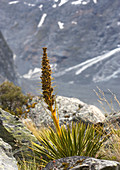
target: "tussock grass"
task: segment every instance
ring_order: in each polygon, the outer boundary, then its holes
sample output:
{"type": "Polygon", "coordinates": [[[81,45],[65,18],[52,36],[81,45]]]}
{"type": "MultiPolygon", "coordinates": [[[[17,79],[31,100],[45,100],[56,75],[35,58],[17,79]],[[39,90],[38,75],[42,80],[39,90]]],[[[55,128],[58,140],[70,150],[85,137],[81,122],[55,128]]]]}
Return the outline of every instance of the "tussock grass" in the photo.
{"type": "Polygon", "coordinates": [[[111,132],[111,136],[105,143],[101,148],[98,154],[98,157],[103,158],[101,159],[114,160],[120,162],[120,127],[117,128],[119,129],[114,129],[114,127],[113,127],[110,129],[112,133],[111,132]]]}
{"type": "MultiPolygon", "coordinates": [[[[111,134],[110,138],[105,143],[100,150],[99,155],[102,159],[106,159],[113,160],[120,162],[120,127],[117,122],[114,122],[114,124],[109,121],[111,120],[107,121],[106,120],[106,125],[105,125],[106,127],[105,128],[109,130],[111,134]]],[[[118,106],[118,107],[119,109],[120,108],[120,103],[117,97],[114,93],[111,92],[112,91],[108,89],[109,94],[110,92],[111,97],[111,99],[109,102],[107,99],[104,92],[98,87],[97,86],[98,92],[97,92],[94,90],[96,94],[98,97],[98,101],[102,106],[102,107],[105,112],[106,117],[109,117],[109,114],[110,114],[111,117],[119,112],[120,112],[120,110],[118,109],[118,111],[114,108],[113,101],[114,99],[114,101],[115,101],[118,106]],[[107,111],[104,105],[105,104],[107,104],[108,107],[111,112],[111,113],[107,113],[107,111]],[[113,99],[113,100],[112,101],[112,97],[113,99]]]]}
{"type": "Polygon", "coordinates": [[[108,92],[111,97],[108,99],[107,98],[103,90],[101,90],[98,86],[96,91],[95,89],[93,90],[98,98],[97,100],[100,104],[102,108],[102,109],[107,117],[108,115],[108,109],[111,115],[120,111],[120,103],[116,95],[112,92],[110,91],[112,90],[108,89],[108,92]],[[115,109],[114,104],[114,103],[118,104],[115,106],[117,106],[117,110],[115,109]]]}

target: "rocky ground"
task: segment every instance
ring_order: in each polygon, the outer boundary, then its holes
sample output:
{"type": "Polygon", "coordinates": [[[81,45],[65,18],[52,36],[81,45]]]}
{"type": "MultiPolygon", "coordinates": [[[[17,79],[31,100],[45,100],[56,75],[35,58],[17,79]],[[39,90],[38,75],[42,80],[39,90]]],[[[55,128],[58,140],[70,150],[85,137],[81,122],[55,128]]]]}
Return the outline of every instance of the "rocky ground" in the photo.
{"type": "MultiPolygon", "coordinates": [[[[50,117],[46,111],[46,106],[41,98],[36,96],[32,101],[33,103],[36,102],[35,108],[31,109],[27,119],[20,119],[1,109],[0,110],[0,127],[1,131],[0,136],[0,149],[2,154],[2,158],[0,158],[0,165],[6,170],[8,166],[12,168],[13,170],[17,170],[16,162],[15,158],[21,158],[21,150],[24,155],[28,154],[32,154],[30,148],[29,150],[28,146],[31,146],[31,141],[34,141],[35,143],[39,143],[32,133],[26,128],[25,123],[25,122],[29,124],[30,122],[35,123],[38,128],[45,126],[52,125],[53,125],[53,122],[52,122],[50,117]],[[8,164],[6,168],[6,166],[6,162],[7,160],[8,164]]],[[[106,118],[102,112],[96,107],[92,105],[89,105],[83,102],[76,98],[70,98],[59,96],[58,95],[56,99],[60,118],[60,124],[71,123],[72,121],[77,122],[81,121],[87,124],[90,123],[97,124],[99,123],[106,126],[106,124],[112,123],[113,124],[120,123],[120,114],[119,112],[113,115],[111,115],[106,118]]],[[[113,170],[117,168],[120,169],[120,165],[119,163],[115,161],[99,160],[94,158],[84,157],[71,157],[67,158],[63,158],[50,163],[46,166],[46,170],[51,168],[56,169],[62,168],[64,169],[67,165],[67,169],[71,169],[75,170],[83,168],[89,169],[91,166],[94,170],[98,170],[98,166],[100,170],[113,170]]]]}
{"type": "MultiPolygon", "coordinates": [[[[119,37],[120,31],[120,17],[119,12],[120,0],[101,0],[97,1],[89,0],[84,0],[84,2],[79,3],[72,0],[64,1],[67,3],[63,3],[59,0],[57,1],[51,0],[47,1],[39,0],[35,0],[25,1],[23,0],[12,3],[7,0],[0,0],[0,29],[6,41],[13,53],[15,63],[17,71],[20,74],[18,83],[22,88],[24,92],[32,92],[38,96],[37,85],[39,81],[41,64],[40,62],[42,54],[42,47],[44,46],[48,47],[48,55],[50,58],[54,74],[53,75],[58,86],[57,94],[69,97],[76,97],[85,102],[97,105],[96,98],[93,93],[93,87],[99,86],[105,91],[108,96],[107,89],[110,89],[119,96],[119,79],[120,73],[119,69],[120,65],[120,51],[119,47],[120,43],[119,37]],[[39,24],[43,16],[46,16],[43,23],[39,24]],[[64,26],[60,27],[60,22],[64,26]],[[81,62],[83,66],[78,66],[81,62]]],[[[15,76],[13,68],[6,73],[7,70],[5,69],[8,65],[8,63],[4,62],[7,66],[1,66],[1,72],[3,76],[8,77],[14,81],[13,75],[15,76]],[[9,77],[11,73],[12,77],[9,77]]],[[[9,61],[7,57],[9,52],[8,48],[6,48],[6,52],[4,56],[5,61],[9,61]]]]}

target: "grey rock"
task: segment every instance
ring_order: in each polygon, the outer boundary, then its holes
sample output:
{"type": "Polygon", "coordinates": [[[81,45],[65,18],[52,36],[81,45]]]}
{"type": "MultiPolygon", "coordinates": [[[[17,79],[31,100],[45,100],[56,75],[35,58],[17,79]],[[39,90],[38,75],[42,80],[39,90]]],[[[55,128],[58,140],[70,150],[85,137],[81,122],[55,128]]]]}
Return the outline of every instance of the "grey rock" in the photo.
{"type": "Polygon", "coordinates": [[[32,146],[31,141],[38,143],[37,139],[35,137],[26,127],[22,122],[22,121],[15,117],[9,113],[5,111],[0,108],[0,129],[1,133],[0,134],[0,138],[1,138],[7,143],[11,145],[13,151],[13,155],[17,158],[23,158],[23,155],[32,154],[32,151],[27,147],[32,146]]]}
{"type": "Polygon", "coordinates": [[[92,170],[119,170],[120,168],[120,163],[115,161],[103,160],[92,158],[88,158],[86,159],[84,160],[86,161],[83,161],[82,165],[78,165],[71,169],[72,170],[83,170],[83,169],[87,170],[91,169],[92,170]]]}
{"type": "MultiPolygon", "coordinates": [[[[63,117],[64,118],[68,117],[69,119],[69,121],[78,121],[82,120],[86,122],[90,122],[95,124],[99,122],[103,122],[105,120],[105,116],[103,114],[97,107],[93,105],[89,105],[83,102],[76,98],[69,98],[61,96],[57,96],[56,100],[59,113],[60,117],[60,121],[63,117]]],[[[63,120],[66,121],[68,120],[63,120]]]]}
{"type": "Polygon", "coordinates": [[[120,112],[116,113],[112,113],[114,114],[108,116],[107,118],[107,122],[112,123],[110,124],[116,125],[116,123],[119,127],[120,125],[120,112]]]}
{"type": "Polygon", "coordinates": [[[3,36],[1,30],[0,32],[0,83],[1,83],[6,80],[13,81],[15,84],[17,81],[17,71],[16,73],[13,57],[13,53],[9,47],[3,36]]]}
{"type": "Polygon", "coordinates": [[[62,169],[70,170],[68,169],[75,170],[120,170],[120,163],[115,161],[104,160],[96,159],[91,157],[75,156],[70,156],[72,157],[63,158],[56,160],[53,162],[53,161],[47,164],[45,168],[43,169],[46,170],[57,170],[59,169],[64,170],[62,169]]]}
{"type": "Polygon", "coordinates": [[[13,157],[12,148],[9,144],[5,142],[0,138],[0,170],[18,170],[17,163],[16,159],[13,157]]]}
{"type": "MultiPolygon", "coordinates": [[[[61,96],[57,96],[56,99],[56,103],[58,111],[60,125],[69,123],[73,121],[74,122],[82,121],[83,122],[88,123],[92,123],[96,124],[96,123],[105,121],[105,117],[101,111],[95,106],[91,105],[88,105],[85,103],[76,98],[70,98],[61,96]]],[[[36,125],[38,127],[41,125],[50,125],[52,124],[52,120],[50,116],[50,112],[48,111],[46,103],[43,101],[42,97],[34,97],[32,103],[36,102],[35,108],[31,109],[29,115],[28,113],[28,117],[32,119],[32,120],[36,125]]]]}

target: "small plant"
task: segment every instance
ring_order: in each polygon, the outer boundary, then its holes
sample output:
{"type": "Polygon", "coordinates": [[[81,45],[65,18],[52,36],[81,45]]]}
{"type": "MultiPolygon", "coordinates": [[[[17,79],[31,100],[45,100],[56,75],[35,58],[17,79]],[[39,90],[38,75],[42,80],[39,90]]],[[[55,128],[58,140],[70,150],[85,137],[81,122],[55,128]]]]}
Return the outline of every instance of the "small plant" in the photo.
{"type": "Polygon", "coordinates": [[[11,82],[7,81],[3,82],[0,86],[0,104],[1,108],[5,110],[10,112],[11,114],[16,115],[21,115],[22,113],[22,106],[27,103],[27,101],[28,97],[23,94],[20,87],[16,86],[11,82]]]}
{"type": "Polygon", "coordinates": [[[66,128],[64,125],[60,127],[61,133],[61,135],[60,135],[51,128],[49,128],[43,131],[37,131],[34,127],[32,130],[33,133],[37,138],[42,145],[37,145],[39,144],[33,143],[33,144],[35,147],[34,151],[37,156],[38,157],[42,156],[43,159],[40,161],[44,160],[43,164],[45,164],[50,161],[53,160],[59,159],[64,157],[75,156],[86,156],[95,157],[100,148],[103,144],[103,143],[107,138],[105,134],[104,135],[103,130],[102,128],[94,127],[94,125],[88,125],[86,128],[86,125],[80,122],[81,123],[75,123],[77,124],[72,123],[72,127],[70,128],[68,124],[66,128]]]}
{"type": "Polygon", "coordinates": [[[108,111],[110,111],[112,113],[110,114],[117,113],[116,109],[114,107],[114,102],[112,101],[115,101],[117,105],[116,104],[117,108],[117,111],[119,107],[120,109],[120,103],[117,97],[114,93],[113,94],[109,88],[108,91],[111,96],[111,99],[108,100],[105,95],[104,91],[102,90],[98,87],[97,86],[98,93],[95,89],[94,91],[98,98],[98,100],[97,101],[101,104],[103,111],[104,109],[105,115],[108,115],[108,111]],[[106,107],[108,110],[107,112],[106,107]]]}
{"type": "Polygon", "coordinates": [[[101,148],[98,154],[98,158],[99,157],[103,159],[114,160],[120,162],[120,127],[117,126],[117,129],[111,125],[113,127],[109,128],[111,129],[111,135],[110,137],[101,148]]]}
{"type": "Polygon", "coordinates": [[[34,156],[34,160],[28,161],[30,162],[26,161],[25,160],[24,158],[21,162],[20,160],[18,164],[17,163],[18,169],[19,170],[42,170],[42,168],[38,165],[40,164],[36,163],[35,158],[34,156]]]}
{"type": "Polygon", "coordinates": [[[0,86],[0,107],[4,110],[9,112],[14,115],[21,117],[23,114],[25,118],[27,117],[27,113],[29,112],[30,107],[35,107],[35,105],[36,103],[31,104],[33,105],[28,105],[28,100],[32,100],[32,96],[30,94],[24,95],[22,92],[20,87],[19,86],[15,86],[12,82],[7,81],[3,82],[0,86]],[[23,105],[25,105],[25,109],[23,111],[23,105]]]}
{"type": "Polygon", "coordinates": [[[51,77],[51,70],[49,62],[46,51],[47,48],[43,48],[42,69],[42,77],[41,75],[42,83],[43,97],[48,107],[48,108],[51,112],[51,117],[53,120],[55,127],[56,131],[55,131],[51,128],[43,129],[39,132],[34,126],[30,125],[29,127],[33,134],[34,134],[41,144],[41,145],[34,143],[32,143],[34,147],[34,151],[39,159],[42,155],[42,159],[40,161],[41,166],[45,166],[49,161],[65,157],[78,155],[79,156],[95,156],[98,151],[102,145],[103,143],[107,138],[103,131],[103,128],[97,127],[93,126],[95,125],[90,125],[86,126],[86,125],[80,122],[81,123],[72,124],[72,125],[71,129],[68,124],[66,128],[63,124],[60,128],[59,122],[59,118],[56,117],[56,106],[53,107],[55,100],[53,93],[53,88],[51,85],[52,78],[51,77]]]}
{"type": "Polygon", "coordinates": [[[112,132],[113,134],[110,140],[111,142],[111,146],[110,151],[108,155],[110,159],[115,160],[120,162],[120,127],[117,126],[117,129],[112,128],[112,132]]]}

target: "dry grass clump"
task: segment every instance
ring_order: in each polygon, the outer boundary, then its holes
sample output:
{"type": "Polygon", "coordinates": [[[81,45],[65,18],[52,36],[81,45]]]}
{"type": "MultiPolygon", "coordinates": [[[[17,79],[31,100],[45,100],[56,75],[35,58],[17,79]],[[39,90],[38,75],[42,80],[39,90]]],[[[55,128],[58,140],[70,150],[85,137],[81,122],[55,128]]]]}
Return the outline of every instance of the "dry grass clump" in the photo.
{"type": "Polygon", "coordinates": [[[116,127],[118,128],[116,130],[115,127],[112,126],[110,129],[111,131],[111,137],[108,139],[100,150],[98,154],[98,157],[103,158],[101,159],[114,160],[120,162],[120,127],[116,127]]]}
{"type": "MultiPolygon", "coordinates": [[[[113,123],[110,119],[108,121],[107,118],[106,119],[106,123],[105,127],[111,134],[110,138],[105,143],[101,149],[100,148],[99,157],[100,157],[104,159],[114,160],[120,162],[120,127],[117,122],[117,121],[113,123]]],[[[98,87],[97,86],[98,92],[97,92],[94,90],[96,94],[98,97],[98,101],[102,106],[103,110],[104,109],[106,117],[109,117],[109,114],[112,119],[112,115],[114,115],[120,112],[120,111],[117,111],[114,107],[112,99],[113,98],[116,103],[118,106],[119,107],[120,107],[120,103],[116,95],[111,92],[112,91],[108,89],[108,90],[110,93],[112,97],[111,99],[109,102],[107,99],[104,92],[98,87]],[[103,105],[106,104],[111,112],[112,113],[107,113],[106,107],[103,105]]]]}
{"type": "Polygon", "coordinates": [[[94,91],[98,98],[97,100],[101,105],[102,109],[103,109],[106,116],[110,115],[108,113],[109,111],[111,115],[120,111],[119,108],[120,110],[120,103],[117,97],[114,93],[113,94],[109,88],[108,91],[108,92],[111,96],[111,98],[107,99],[107,97],[105,95],[104,91],[102,90],[98,87],[97,86],[98,93],[95,89],[94,91]],[[117,108],[117,110],[115,109],[114,104],[116,104],[117,108]]]}
{"type": "Polygon", "coordinates": [[[112,128],[113,134],[113,136],[111,140],[112,142],[112,147],[110,155],[110,158],[114,159],[120,162],[120,126],[117,130],[113,129],[112,128]]]}
{"type": "Polygon", "coordinates": [[[30,163],[30,160],[28,163],[23,157],[23,161],[22,159],[21,163],[18,163],[17,167],[18,165],[18,170],[42,170],[42,167],[38,165],[40,164],[36,163],[35,156],[33,160],[32,159],[30,163]]]}

